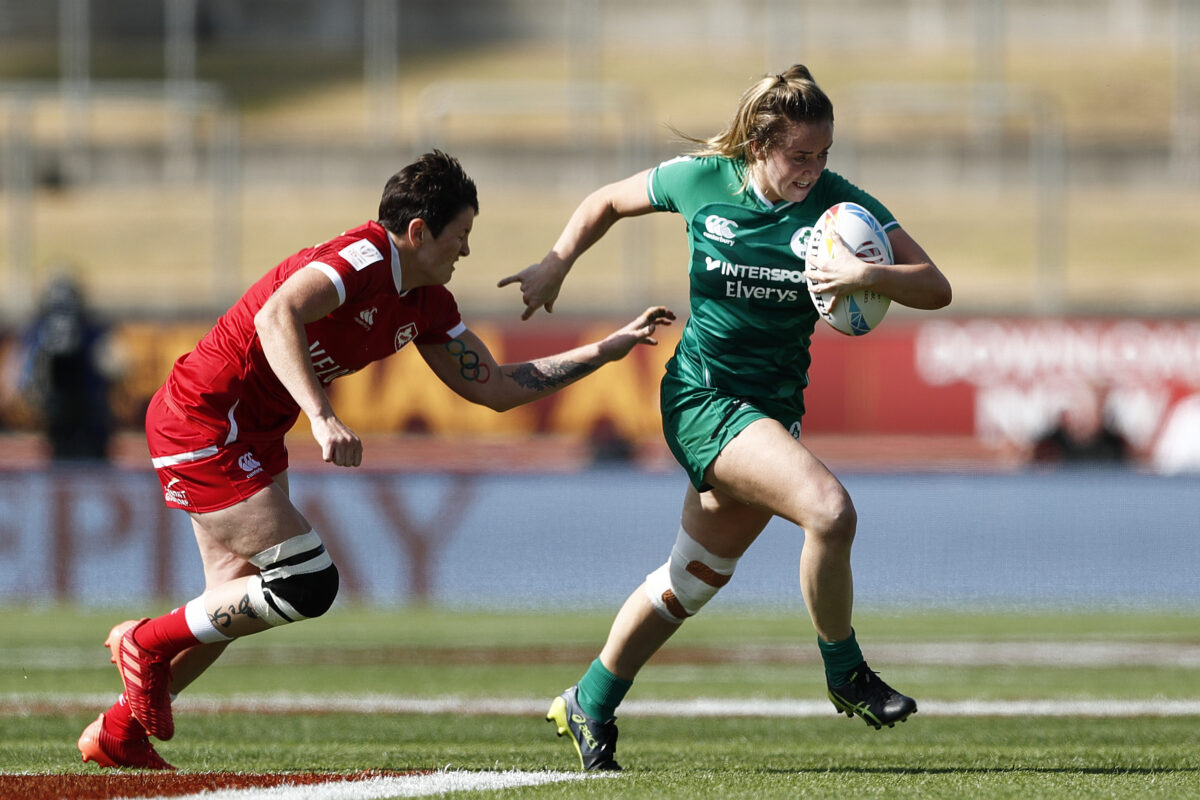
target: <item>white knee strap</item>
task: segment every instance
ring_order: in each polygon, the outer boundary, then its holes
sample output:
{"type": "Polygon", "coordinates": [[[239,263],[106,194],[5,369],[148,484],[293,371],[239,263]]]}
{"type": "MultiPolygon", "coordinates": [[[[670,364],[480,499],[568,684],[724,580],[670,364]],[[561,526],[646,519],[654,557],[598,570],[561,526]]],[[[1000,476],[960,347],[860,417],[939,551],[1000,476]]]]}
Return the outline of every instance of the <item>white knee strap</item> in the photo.
{"type": "Polygon", "coordinates": [[[645,588],[650,601],[659,615],[668,621],[678,623],[695,614],[728,582],[735,569],[738,559],[721,557],[712,554],[680,527],[677,538],[668,561],[646,577],[645,588]]]}
{"type": "Polygon", "coordinates": [[[250,577],[247,586],[247,593],[252,610],[272,626],[278,626],[298,620],[318,616],[328,608],[337,592],[337,571],[318,534],[310,530],[263,551],[250,558],[250,562],[261,570],[261,574],[250,577]]]}

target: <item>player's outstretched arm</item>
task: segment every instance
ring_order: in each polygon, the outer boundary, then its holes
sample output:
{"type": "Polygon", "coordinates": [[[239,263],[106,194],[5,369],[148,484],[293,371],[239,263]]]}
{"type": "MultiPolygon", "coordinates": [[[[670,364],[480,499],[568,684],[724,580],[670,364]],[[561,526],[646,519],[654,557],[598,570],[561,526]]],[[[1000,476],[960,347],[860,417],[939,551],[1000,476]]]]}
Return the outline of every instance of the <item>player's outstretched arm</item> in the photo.
{"type": "Polygon", "coordinates": [[[553,247],[541,261],[499,281],[498,286],[503,287],[513,283],[519,283],[525,308],[521,318],[527,321],[540,307],[551,313],[565,277],[577,259],[607,232],[616,221],[624,217],[644,214],[654,210],[650,203],[646,188],[647,170],[605,186],[590,193],[575,210],[553,247]]]}
{"type": "Polygon", "coordinates": [[[622,359],[638,344],[658,345],[654,335],[656,327],[670,325],[676,315],[666,307],[656,306],[647,309],[631,322],[600,340],[568,351],[523,362],[499,365],[481,339],[469,330],[444,345],[419,345],[419,352],[439,379],[463,398],[498,411],[504,411],[549,395],[583,378],[607,363],[622,359]]]}

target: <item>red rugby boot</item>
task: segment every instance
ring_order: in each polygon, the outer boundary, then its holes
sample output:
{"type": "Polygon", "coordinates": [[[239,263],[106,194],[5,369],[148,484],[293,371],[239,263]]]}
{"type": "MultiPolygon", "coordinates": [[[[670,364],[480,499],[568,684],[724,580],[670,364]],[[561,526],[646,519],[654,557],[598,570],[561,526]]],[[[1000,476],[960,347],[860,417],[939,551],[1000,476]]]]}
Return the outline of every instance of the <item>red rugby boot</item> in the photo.
{"type": "Polygon", "coordinates": [[[133,637],[135,630],[150,620],[144,618],[139,621],[130,620],[120,623],[112,628],[105,643],[112,653],[111,661],[116,664],[123,683],[126,700],[133,716],[141,723],[148,733],[163,741],[168,740],[174,735],[174,728],[169,689],[170,665],[168,660],[157,654],[149,652],[138,646],[133,637]]]}
{"type": "Polygon", "coordinates": [[[174,770],[174,767],[161,758],[155,750],[147,737],[130,740],[120,740],[103,728],[105,716],[103,712],[96,720],[85,728],[77,743],[83,762],[93,762],[102,767],[129,767],[153,770],[174,770]]]}

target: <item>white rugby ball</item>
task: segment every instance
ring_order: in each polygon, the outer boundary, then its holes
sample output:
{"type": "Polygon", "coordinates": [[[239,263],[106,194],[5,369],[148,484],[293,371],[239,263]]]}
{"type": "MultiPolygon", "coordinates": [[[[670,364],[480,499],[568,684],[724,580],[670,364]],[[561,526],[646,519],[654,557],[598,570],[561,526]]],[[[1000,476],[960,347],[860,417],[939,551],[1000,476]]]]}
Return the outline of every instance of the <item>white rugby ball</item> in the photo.
{"type": "MultiPolygon", "coordinates": [[[[810,234],[806,256],[806,264],[824,265],[832,256],[834,244],[833,235],[840,235],[852,252],[860,259],[876,264],[894,264],[890,242],[885,231],[873,215],[862,206],[851,202],[844,202],[828,208],[818,220],[810,234]]],[[[890,305],[890,299],[871,290],[863,289],[841,297],[830,309],[832,294],[815,292],[808,281],[809,293],[820,316],[836,330],[846,335],[859,336],[870,332],[882,321],[890,305]]]]}

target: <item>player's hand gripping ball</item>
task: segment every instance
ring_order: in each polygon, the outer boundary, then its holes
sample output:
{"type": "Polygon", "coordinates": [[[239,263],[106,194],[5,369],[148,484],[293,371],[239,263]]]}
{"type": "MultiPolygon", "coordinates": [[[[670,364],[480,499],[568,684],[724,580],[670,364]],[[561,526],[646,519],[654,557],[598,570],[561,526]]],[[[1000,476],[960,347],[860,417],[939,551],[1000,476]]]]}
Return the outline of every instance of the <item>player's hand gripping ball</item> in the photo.
{"type": "MultiPolygon", "coordinates": [[[[877,264],[894,264],[890,242],[881,225],[868,210],[853,202],[843,202],[829,208],[820,216],[809,237],[805,263],[822,265],[832,258],[835,235],[839,235],[858,259],[877,264]]],[[[841,333],[854,336],[864,335],[874,329],[884,317],[890,305],[890,299],[868,289],[861,289],[841,297],[834,304],[832,294],[815,292],[809,281],[809,291],[817,311],[828,324],[841,333]]]]}

